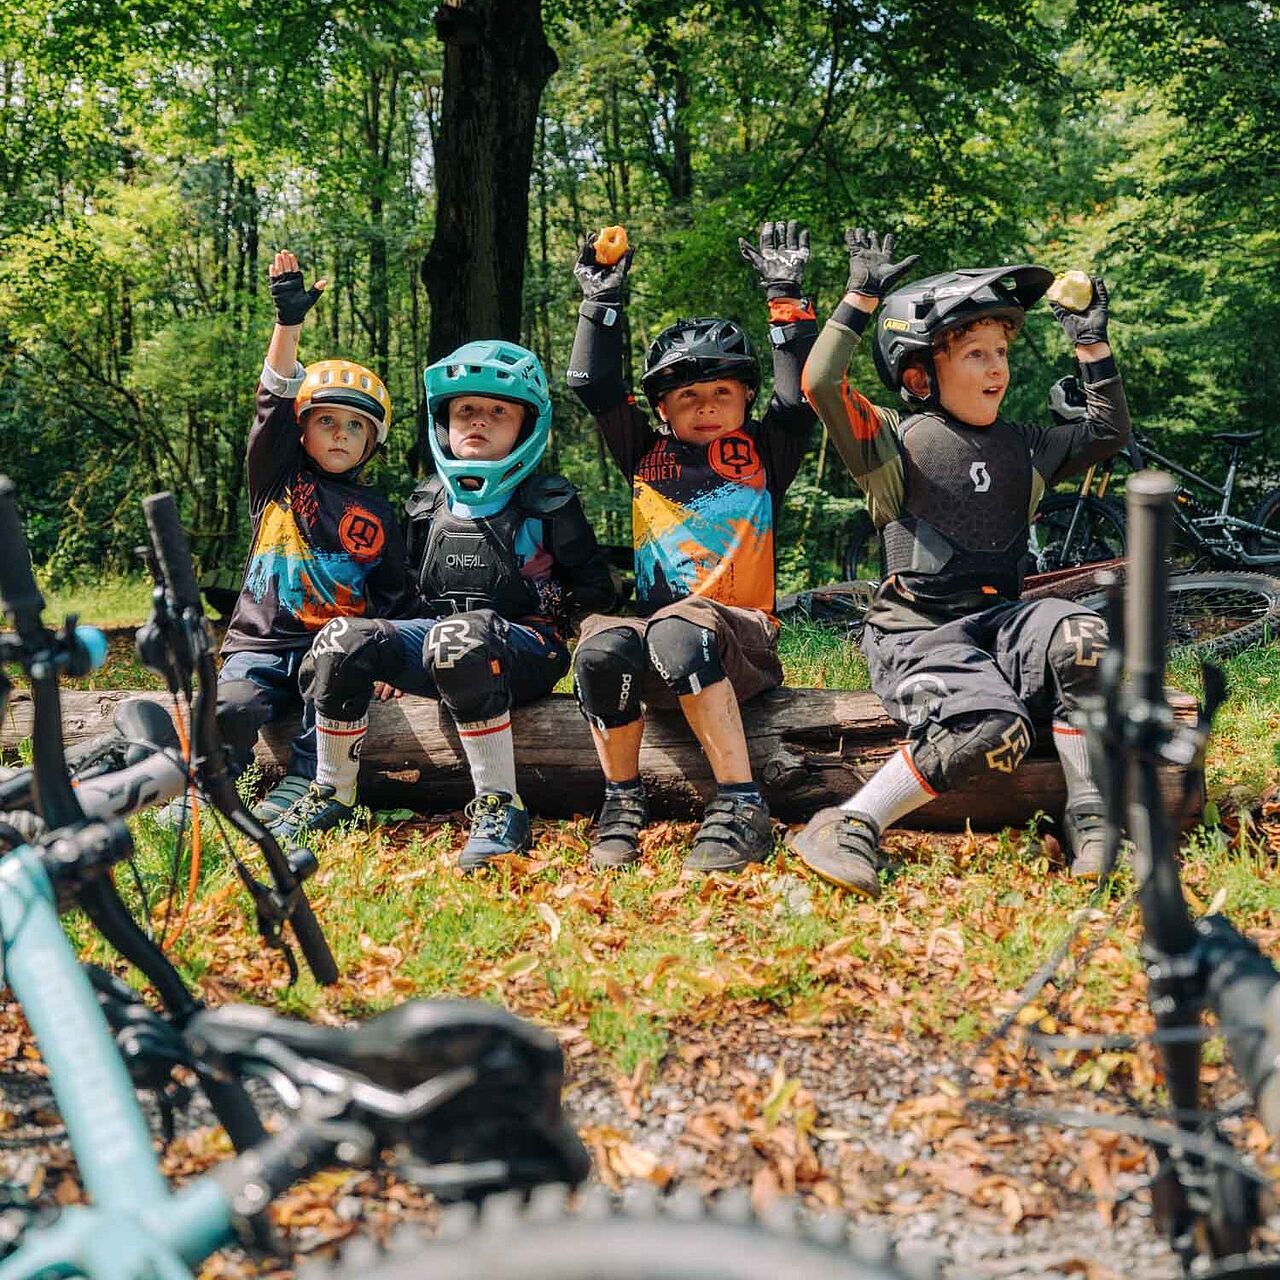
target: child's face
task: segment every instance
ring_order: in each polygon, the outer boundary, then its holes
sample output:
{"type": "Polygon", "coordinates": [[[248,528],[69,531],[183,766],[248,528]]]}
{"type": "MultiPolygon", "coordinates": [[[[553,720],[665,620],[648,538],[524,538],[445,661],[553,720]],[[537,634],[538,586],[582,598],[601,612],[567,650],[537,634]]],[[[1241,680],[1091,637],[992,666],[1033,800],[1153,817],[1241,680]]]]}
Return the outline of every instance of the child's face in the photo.
{"type": "Polygon", "coordinates": [[[508,456],[516,444],[527,408],[522,404],[491,397],[467,395],[453,398],[448,405],[449,447],[454,457],[461,460],[495,461],[508,456]]]}
{"type": "Polygon", "coordinates": [[[984,428],[995,421],[1009,384],[1008,352],[1009,341],[1004,324],[997,320],[990,320],[976,325],[964,334],[947,351],[935,350],[934,359],[940,403],[946,411],[965,424],[984,428]]]}
{"type": "Polygon", "coordinates": [[[302,447],[314,463],[328,474],[339,474],[360,465],[372,451],[371,446],[376,440],[376,426],[368,416],[345,406],[316,406],[306,412],[303,419],[302,447]]]}
{"type": "Polygon", "coordinates": [[[742,427],[755,392],[736,379],[721,379],[694,383],[666,393],[658,400],[657,411],[662,420],[669,425],[674,436],[684,443],[706,445],[721,437],[742,427]]]}

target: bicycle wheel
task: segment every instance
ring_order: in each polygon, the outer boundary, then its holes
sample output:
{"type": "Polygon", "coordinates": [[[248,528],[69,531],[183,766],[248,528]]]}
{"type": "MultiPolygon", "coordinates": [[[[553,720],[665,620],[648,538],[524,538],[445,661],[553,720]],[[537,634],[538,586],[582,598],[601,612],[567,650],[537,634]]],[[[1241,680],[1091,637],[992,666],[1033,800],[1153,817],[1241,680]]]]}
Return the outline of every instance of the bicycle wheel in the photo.
{"type": "Polygon", "coordinates": [[[1251,555],[1273,554],[1280,558],[1280,489],[1275,489],[1265,495],[1250,518],[1251,523],[1262,526],[1271,532],[1271,536],[1257,534],[1246,537],[1244,541],[1246,549],[1251,555]]]}
{"type": "MultiPolygon", "coordinates": [[[[1280,636],[1280,579],[1265,575],[1223,571],[1172,575],[1169,582],[1168,636],[1170,654],[1223,658],[1280,636]]],[[[1088,607],[1101,610],[1106,600],[1100,592],[1081,601],[1088,607]]]]}
{"type": "Polygon", "coordinates": [[[864,509],[856,512],[850,523],[848,539],[844,553],[842,565],[844,581],[870,580],[879,581],[884,577],[883,555],[880,537],[873,524],[869,513],[864,509]]]}
{"type": "Polygon", "coordinates": [[[299,1280],[543,1280],[923,1280],[939,1274],[932,1262],[912,1268],[871,1233],[849,1245],[844,1216],[832,1215],[806,1232],[797,1228],[793,1209],[783,1205],[759,1219],[752,1212],[747,1192],[722,1195],[709,1210],[701,1196],[678,1194],[665,1201],[650,1195],[628,1196],[621,1207],[613,1207],[606,1197],[588,1192],[578,1210],[567,1209],[563,1187],[542,1187],[525,1204],[514,1194],[487,1198],[478,1214],[462,1205],[442,1214],[439,1239],[426,1239],[406,1228],[381,1255],[369,1241],[356,1242],[335,1264],[300,1269],[299,1280]]]}
{"type": "Polygon", "coordinates": [[[1124,509],[1113,499],[1062,493],[1048,495],[1040,504],[1029,528],[1029,552],[1034,568],[1030,572],[1050,572],[1061,568],[1107,560],[1124,555],[1126,539],[1124,509]],[[1065,545],[1078,504],[1080,512],[1069,548],[1065,545]]]}

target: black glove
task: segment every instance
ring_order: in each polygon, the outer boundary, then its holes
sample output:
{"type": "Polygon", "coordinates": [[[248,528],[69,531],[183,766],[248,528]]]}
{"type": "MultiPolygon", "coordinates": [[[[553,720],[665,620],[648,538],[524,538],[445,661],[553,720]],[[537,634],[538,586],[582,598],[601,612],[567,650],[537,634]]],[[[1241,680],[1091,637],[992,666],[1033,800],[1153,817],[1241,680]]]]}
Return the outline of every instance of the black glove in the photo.
{"type": "Polygon", "coordinates": [[[845,230],[845,242],[849,252],[850,270],[845,293],[858,293],[882,299],[900,278],[917,262],[919,255],[912,255],[897,263],[892,262],[895,234],[887,233],[882,245],[876,232],[858,228],[845,230]]]}
{"type": "Polygon", "coordinates": [[[278,323],[284,326],[294,326],[301,325],[305,317],[321,295],[322,290],[313,285],[310,289],[304,288],[302,271],[283,272],[271,278],[269,288],[275,308],[278,323]]]}
{"type": "Polygon", "coordinates": [[[1075,346],[1108,343],[1107,329],[1109,317],[1109,295],[1104,282],[1099,276],[1090,277],[1093,288],[1093,297],[1086,311],[1078,313],[1071,311],[1052,301],[1050,305],[1056,318],[1062,326],[1069,341],[1075,346]]]}
{"type": "Polygon", "coordinates": [[[599,303],[620,305],[623,301],[623,294],[626,278],[635,250],[629,247],[616,264],[608,266],[597,263],[595,255],[594,238],[588,234],[573,269],[586,301],[599,303]]]}
{"type": "Polygon", "coordinates": [[[767,289],[781,286],[798,297],[805,266],[810,256],[809,231],[801,227],[796,220],[767,222],[760,229],[758,250],[743,238],[739,239],[741,254],[759,276],[761,285],[767,289]]]}

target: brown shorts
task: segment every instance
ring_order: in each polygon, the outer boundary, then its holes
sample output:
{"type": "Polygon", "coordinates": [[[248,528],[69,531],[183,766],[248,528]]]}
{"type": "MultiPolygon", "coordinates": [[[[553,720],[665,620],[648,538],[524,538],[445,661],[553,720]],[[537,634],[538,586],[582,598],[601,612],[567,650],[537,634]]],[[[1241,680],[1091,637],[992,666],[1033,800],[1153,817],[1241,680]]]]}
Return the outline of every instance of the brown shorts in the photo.
{"type": "MultiPolygon", "coordinates": [[[[588,616],[580,626],[579,643],[607,629],[629,629],[643,635],[649,624],[664,617],[679,617],[715,633],[722,667],[740,703],[783,684],[783,672],[777,654],[777,626],[768,614],[761,610],[731,606],[698,596],[691,596],[660,609],[646,618],[599,615],[588,616]]],[[[674,707],[678,700],[658,674],[651,669],[646,671],[642,688],[642,700],[647,704],[659,707],[674,707]]]]}

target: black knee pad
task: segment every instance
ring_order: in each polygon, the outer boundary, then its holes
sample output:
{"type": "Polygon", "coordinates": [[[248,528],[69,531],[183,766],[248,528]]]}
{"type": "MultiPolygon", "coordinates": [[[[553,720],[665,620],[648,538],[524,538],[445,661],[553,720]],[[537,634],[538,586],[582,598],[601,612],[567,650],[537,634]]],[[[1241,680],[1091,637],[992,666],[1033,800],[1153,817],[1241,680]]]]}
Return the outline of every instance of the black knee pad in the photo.
{"type": "Polygon", "coordinates": [[[938,793],[951,790],[980,775],[1013,774],[1034,741],[1032,726],[1026,718],[1007,710],[964,714],[929,724],[922,739],[912,746],[912,762],[928,786],[938,793]]]}
{"type": "Polygon", "coordinates": [[[699,626],[679,616],[670,616],[655,620],[646,628],[645,641],[648,663],[676,695],[695,694],[725,678],[717,638],[713,630],[699,626]]]}
{"type": "Polygon", "coordinates": [[[639,632],[630,628],[612,628],[596,633],[578,645],[573,660],[574,687],[579,707],[585,717],[603,731],[635,722],[641,715],[640,693],[645,665],[644,640],[639,632]]]}
{"type": "Polygon", "coordinates": [[[219,729],[230,755],[231,768],[238,773],[244,769],[252,757],[259,731],[270,720],[270,709],[263,690],[255,683],[246,679],[218,681],[216,717],[219,729]]]}
{"type": "Polygon", "coordinates": [[[1058,702],[1057,713],[1064,713],[1075,708],[1081,698],[1097,691],[1101,658],[1107,647],[1109,637],[1105,620],[1095,613],[1080,613],[1065,617],[1055,628],[1047,648],[1047,663],[1056,690],[1058,702]]]}
{"type": "Polygon", "coordinates": [[[332,720],[351,721],[361,720],[367,713],[375,680],[392,680],[405,664],[398,637],[385,620],[343,617],[332,620],[318,633],[299,670],[299,686],[304,697],[313,700],[318,714],[332,720]]]}
{"type": "Polygon", "coordinates": [[[509,628],[508,621],[492,610],[482,609],[454,615],[435,623],[424,642],[423,658],[441,698],[458,721],[465,723],[491,719],[510,709],[509,675],[506,669],[504,638],[509,628]]]}

